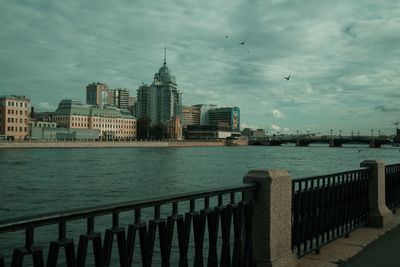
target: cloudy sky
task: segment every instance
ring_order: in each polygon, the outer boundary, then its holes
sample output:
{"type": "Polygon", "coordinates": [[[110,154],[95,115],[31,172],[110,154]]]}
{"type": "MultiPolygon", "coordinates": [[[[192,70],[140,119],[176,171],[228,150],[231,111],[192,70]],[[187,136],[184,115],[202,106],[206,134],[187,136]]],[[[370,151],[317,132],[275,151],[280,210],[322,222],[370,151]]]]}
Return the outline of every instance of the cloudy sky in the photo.
{"type": "Polygon", "coordinates": [[[332,1],[316,0],[234,0],[218,1],[214,0],[192,1],[104,0],[100,1],[76,0],[61,1],[25,0],[1,0],[0,5],[0,94],[22,94],[30,97],[34,106],[40,110],[54,110],[60,100],[66,97],[85,100],[85,86],[92,81],[105,82],[110,88],[125,87],[134,95],[141,82],[150,83],[163,61],[163,46],[167,46],[167,63],[176,79],[186,105],[203,103],[240,107],[242,125],[284,132],[309,131],[327,133],[332,129],[336,131],[370,133],[371,128],[391,135],[395,127],[390,121],[396,121],[400,115],[400,4],[397,0],[332,1]],[[291,74],[287,82],[283,77],[291,74]]]}

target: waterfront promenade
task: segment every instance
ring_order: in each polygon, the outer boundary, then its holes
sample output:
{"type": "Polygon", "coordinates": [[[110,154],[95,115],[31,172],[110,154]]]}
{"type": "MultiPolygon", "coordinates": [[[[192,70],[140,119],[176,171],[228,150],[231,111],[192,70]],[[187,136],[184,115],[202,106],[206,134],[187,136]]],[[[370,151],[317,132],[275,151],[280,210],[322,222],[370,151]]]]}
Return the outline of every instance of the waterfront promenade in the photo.
{"type": "Polygon", "coordinates": [[[366,247],[363,250],[348,261],[343,264],[344,267],[373,267],[377,266],[384,267],[391,267],[400,266],[399,241],[400,243],[400,224],[395,227],[387,232],[382,236],[375,240],[366,247]]]}
{"type": "Polygon", "coordinates": [[[336,266],[353,267],[373,267],[377,266],[386,267],[400,266],[400,256],[398,250],[400,239],[400,210],[397,210],[393,217],[392,221],[382,228],[361,227],[350,233],[348,237],[339,239],[325,246],[321,249],[319,254],[313,253],[307,255],[299,259],[299,267],[306,267],[310,266],[317,267],[332,267],[336,266]]]}
{"type": "MultiPolygon", "coordinates": [[[[16,148],[128,148],[161,147],[216,147],[229,145],[225,140],[205,141],[178,141],[173,140],[169,141],[14,141],[10,142],[4,141],[0,142],[0,149],[5,148],[9,149],[16,148]]],[[[240,144],[247,145],[247,142],[243,142],[240,144]]]]}

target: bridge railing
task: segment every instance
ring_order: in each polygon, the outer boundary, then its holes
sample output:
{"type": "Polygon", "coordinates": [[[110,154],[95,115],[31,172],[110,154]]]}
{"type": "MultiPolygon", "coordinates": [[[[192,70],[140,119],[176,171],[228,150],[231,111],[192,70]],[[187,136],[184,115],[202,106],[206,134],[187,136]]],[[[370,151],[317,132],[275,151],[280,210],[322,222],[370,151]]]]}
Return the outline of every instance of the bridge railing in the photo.
{"type": "Polygon", "coordinates": [[[293,180],[292,185],[292,249],[299,257],[314,250],[318,251],[320,247],[336,239],[365,224],[368,217],[368,190],[369,168],[364,168],[356,170],[326,175],[293,180]]]}
{"type": "MultiPolygon", "coordinates": [[[[112,262],[113,240],[116,239],[120,266],[132,266],[133,261],[143,266],[151,266],[155,259],[162,266],[176,265],[185,266],[194,258],[194,266],[203,266],[205,260],[209,266],[247,266],[251,264],[252,258],[251,233],[251,217],[253,196],[258,185],[249,183],[243,185],[152,199],[143,201],[137,201],[66,211],[4,221],[0,221],[0,239],[5,233],[12,232],[16,235],[25,234],[25,244],[13,250],[11,266],[22,266],[25,256],[31,255],[34,267],[45,266],[44,252],[48,251],[46,266],[57,266],[60,249],[65,250],[65,261],[67,266],[85,266],[89,242],[93,245],[92,265],[98,266],[115,266],[117,262],[112,262]],[[48,250],[36,243],[35,236],[39,229],[49,225],[58,226],[58,236],[54,236],[54,240],[47,240],[48,250]],[[71,231],[66,230],[74,220],[86,222],[86,232],[80,228],[79,241],[71,237],[71,231]],[[95,230],[96,219],[102,216],[108,216],[113,223],[106,229],[103,235],[95,230]],[[133,220],[127,225],[121,225],[120,214],[130,214],[133,220]],[[146,209],[154,209],[149,220],[144,219],[141,212],[146,209]],[[159,252],[155,252],[155,245],[158,232],[159,252]],[[175,247],[176,255],[171,254],[171,247],[175,247]],[[135,247],[140,247],[140,253],[135,252],[135,247]],[[217,248],[217,242],[220,242],[221,248],[217,248]]],[[[0,267],[5,267],[5,259],[0,254],[0,267]]]]}
{"type": "Polygon", "coordinates": [[[386,165],[385,168],[385,193],[386,191],[385,200],[386,205],[391,211],[395,212],[396,209],[400,207],[400,164],[394,164],[390,165],[386,165]]]}

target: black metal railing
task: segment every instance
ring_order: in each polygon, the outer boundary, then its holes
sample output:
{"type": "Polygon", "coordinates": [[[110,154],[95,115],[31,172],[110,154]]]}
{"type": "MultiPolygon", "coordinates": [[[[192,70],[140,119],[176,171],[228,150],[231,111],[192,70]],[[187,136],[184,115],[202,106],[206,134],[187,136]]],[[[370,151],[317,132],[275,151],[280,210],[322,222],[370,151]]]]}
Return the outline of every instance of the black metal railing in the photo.
{"type": "Polygon", "coordinates": [[[292,250],[300,257],[312,251],[319,252],[319,248],[323,245],[333,241],[339,237],[347,234],[352,230],[364,224],[368,215],[368,185],[369,169],[366,168],[357,170],[307,178],[293,180],[292,185],[292,250]]]}
{"type": "MultiPolygon", "coordinates": [[[[25,257],[31,255],[34,267],[45,265],[44,256],[47,251],[47,266],[56,266],[60,249],[65,251],[65,265],[70,266],[83,266],[91,259],[91,266],[116,266],[118,261],[120,266],[132,266],[136,263],[140,266],[160,265],[165,266],[187,266],[193,261],[194,266],[203,266],[207,261],[207,266],[252,266],[251,213],[252,198],[257,187],[254,183],[244,185],[159,198],[143,201],[136,201],[49,214],[0,222],[0,238],[7,232],[18,232],[11,234],[20,235],[21,230],[25,232],[25,244],[19,248],[14,248],[12,256],[10,255],[11,266],[21,266],[25,257]],[[49,244],[48,250],[35,242],[35,235],[40,229],[49,225],[58,226],[58,237],[53,241],[47,240],[45,245],[49,244]],[[70,236],[72,231],[67,231],[67,227],[77,221],[86,224],[86,234],[80,229],[78,242],[70,236]],[[103,235],[94,229],[99,227],[96,219],[103,216],[110,218],[112,215],[112,226],[106,229],[103,235]],[[132,219],[128,225],[122,225],[120,217],[124,214],[132,215],[132,219]],[[116,262],[112,262],[113,240],[116,239],[116,247],[118,254],[116,262]],[[152,209],[149,220],[144,220],[143,211],[147,209],[152,209]],[[88,254],[88,246],[91,242],[93,247],[93,252],[88,254]],[[176,254],[170,253],[173,246],[176,254]],[[156,256],[158,264],[153,263],[156,256]],[[75,244],[79,245],[75,251],[75,244]],[[87,255],[91,258],[86,261],[87,255]]],[[[0,255],[0,267],[5,267],[4,257],[0,255]]]]}
{"type": "Polygon", "coordinates": [[[385,168],[385,203],[388,208],[392,211],[395,212],[395,211],[400,205],[400,164],[394,164],[390,165],[386,165],[385,168]]]}

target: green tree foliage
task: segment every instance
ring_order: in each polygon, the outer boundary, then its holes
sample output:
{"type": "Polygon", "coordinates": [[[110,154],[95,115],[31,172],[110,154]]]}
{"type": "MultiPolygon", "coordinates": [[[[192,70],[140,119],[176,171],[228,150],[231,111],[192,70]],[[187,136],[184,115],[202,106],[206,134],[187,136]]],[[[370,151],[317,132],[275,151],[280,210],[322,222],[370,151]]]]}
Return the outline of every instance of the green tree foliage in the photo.
{"type": "Polygon", "coordinates": [[[136,131],[137,131],[136,136],[137,134],[137,139],[142,140],[149,139],[150,137],[150,122],[151,122],[149,118],[142,118],[137,120],[136,131]]]}

